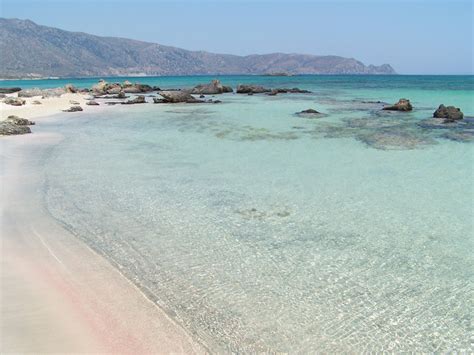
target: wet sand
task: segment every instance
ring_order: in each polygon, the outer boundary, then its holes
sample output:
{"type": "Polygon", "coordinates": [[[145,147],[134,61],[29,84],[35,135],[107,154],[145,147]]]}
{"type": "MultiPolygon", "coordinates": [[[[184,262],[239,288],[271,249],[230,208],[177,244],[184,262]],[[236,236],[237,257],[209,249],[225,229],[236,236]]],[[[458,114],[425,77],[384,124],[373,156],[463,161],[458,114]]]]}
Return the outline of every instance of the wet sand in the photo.
{"type": "Polygon", "coordinates": [[[1,288],[1,301],[0,353],[131,353],[135,354],[154,353],[206,353],[205,348],[196,342],[180,327],[107,261],[92,250],[52,219],[42,205],[41,192],[42,176],[37,171],[42,159],[37,159],[38,155],[63,138],[55,134],[38,133],[30,135],[0,138],[1,176],[1,288]]]}

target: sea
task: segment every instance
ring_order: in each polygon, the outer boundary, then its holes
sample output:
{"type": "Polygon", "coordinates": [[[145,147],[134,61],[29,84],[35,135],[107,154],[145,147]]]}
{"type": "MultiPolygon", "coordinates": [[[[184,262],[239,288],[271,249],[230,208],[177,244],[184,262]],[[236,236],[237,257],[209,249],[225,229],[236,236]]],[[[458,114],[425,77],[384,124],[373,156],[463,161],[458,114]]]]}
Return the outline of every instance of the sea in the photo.
{"type": "MultiPolygon", "coordinates": [[[[218,104],[152,104],[116,106],[109,109],[62,115],[60,119],[41,122],[32,128],[34,132],[57,132],[65,138],[41,157],[44,204],[52,217],[108,260],[211,352],[270,353],[451,352],[473,352],[474,277],[474,76],[404,76],[310,75],[306,76],[216,76],[103,78],[109,82],[133,81],[168,88],[186,88],[218,78],[224,85],[253,84],[311,90],[307,94],[245,95],[232,93],[205,97],[223,101],[218,104]],[[457,106],[464,112],[464,121],[443,125],[432,119],[434,110],[441,104],[457,106]],[[411,100],[413,112],[393,112],[380,110],[385,104],[397,102],[401,97],[411,100]],[[313,108],[323,114],[311,117],[296,112],[313,108]]],[[[91,87],[99,78],[0,81],[0,86],[55,88],[70,83],[78,87],[91,87]]]]}

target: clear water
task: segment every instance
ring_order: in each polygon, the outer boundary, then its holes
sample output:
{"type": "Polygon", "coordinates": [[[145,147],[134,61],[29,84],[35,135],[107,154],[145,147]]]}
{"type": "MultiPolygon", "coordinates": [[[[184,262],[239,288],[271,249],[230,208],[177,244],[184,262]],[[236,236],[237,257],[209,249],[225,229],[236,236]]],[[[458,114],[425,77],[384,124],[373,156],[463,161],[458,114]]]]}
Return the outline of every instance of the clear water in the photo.
{"type": "MultiPolygon", "coordinates": [[[[37,130],[61,132],[66,138],[50,152],[45,164],[45,201],[52,215],[107,258],[181,324],[214,351],[254,352],[259,351],[303,353],[321,352],[404,351],[473,351],[473,237],[474,187],[472,142],[452,139],[458,129],[428,129],[418,126],[441,103],[459,105],[466,115],[474,116],[473,77],[408,77],[306,76],[302,77],[225,77],[223,83],[252,82],[273,86],[294,86],[314,90],[314,94],[268,96],[222,95],[220,105],[147,105],[113,108],[98,114],[65,115],[63,120],[38,125],[37,130]],[[410,113],[380,113],[380,104],[365,101],[396,102],[401,96],[410,98],[416,109],[410,113]],[[294,112],[313,107],[327,114],[323,119],[309,119],[296,116],[294,112]]],[[[209,78],[150,78],[159,86],[189,86],[209,78]]],[[[462,129],[469,136],[473,129],[462,129]]]]}

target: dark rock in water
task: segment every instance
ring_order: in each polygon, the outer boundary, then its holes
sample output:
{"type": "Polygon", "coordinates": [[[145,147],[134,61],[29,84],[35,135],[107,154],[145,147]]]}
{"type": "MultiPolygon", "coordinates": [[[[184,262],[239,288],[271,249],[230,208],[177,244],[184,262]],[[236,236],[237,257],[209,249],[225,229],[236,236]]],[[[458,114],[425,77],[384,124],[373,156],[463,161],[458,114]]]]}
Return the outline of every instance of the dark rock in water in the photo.
{"type": "Polygon", "coordinates": [[[135,98],[130,100],[128,100],[122,103],[123,104],[139,104],[146,103],[145,96],[141,95],[139,95],[135,98]]]}
{"type": "Polygon", "coordinates": [[[445,133],[440,137],[447,139],[454,141],[466,143],[470,142],[474,142],[474,130],[466,130],[464,131],[453,131],[445,133]]]}
{"type": "MultiPolygon", "coordinates": [[[[158,94],[163,97],[164,102],[167,103],[200,103],[204,102],[204,101],[194,98],[190,93],[183,91],[159,91],[158,94]]],[[[153,102],[157,103],[156,101],[153,102]]]]}
{"type": "Polygon", "coordinates": [[[272,89],[272,92],[281,93],[311,93],[311,91],[306,90],[295,87],[296,88],[278,88],[272,89]]]}
{"type": "Polygon", "coordinates": [[[121,99],[126,98],[125,92],[124,91],[120,91],[114,98],[116,98],[121,99]]]}
{"type": "Polygon", "coordinates": [[[35,100],[31,102],[33,103],[31,104],[36,105],[40,105],[43,103],[37,100],[35,100]]]}
{"type": "Polygon", "coordinates": [[[162,99],[155,97],[154,96],[153,101],[155,104],[163,103],[165,103],[168,102],[164,99],[162,99]]]}
{"type": "Polygon", "coordinates": [[[271,92],[271,89],[266,88],[262,86],[250,84],[250,85],[239,84],[237,87],[237,88],[236,92],[242,94],[246,94],[253,93],[251,94],[264,93],[271,92]]]}
{"type": "Polygon", "coordinates": [[[76,93],[78,92],[77,88],[76,88],[71,84],[67,84],[66,83],[65,88],[66,93],[76,93]]]}
{"type": "Polygon", "coordinates": [[[29,120],[24,118],[21,118],[15,115],[11,115],[7,117],[4,122],[8,122],[13,124],[21,126],[30,125],[35,125],[35,122],[29,120]]]}
{"type": "Polygon", "coordinates": [[[278,93],[278,91],[274,90],[270,90],[272,91],[266,94],[269,96],[276,96],[278,93]]]}
{"type": "Polygon", "coordinates": [[[201,98],[205,98],[205,95],[202,95],[202,94],[198,97],[201,98]]]}
{"type": "Polygon", "coordinates": [[[307,109],[296,113],[297,116],[308,118],[320,118],[326,116],[314,109],[307,109]]]}
{"type": "Polygon", "coordinates": [[[463,112],[460,109],[453,106],[447,106],[447,107],[442,104],[438,107],[438,108],[433,114],[434,119],[435,118],[443,118],[447,121],[445,122],[450,122],[458,120],[462,120],[464,116],[463,112]]]}
{"type": "Polygon", "coordinates": [[[399,99],[399,101],[393,105],[383,107],[383,110],[398,111],[411,111],[413,108],[409,100],[407,99],[401,98],[403,99],[399,99]]]}
{"type": "Polygon", "coordinates": [[[83,108],[80,106],[72,106],[68,109],[62,111],[65,112],[78,112],[83,111],[83,108]]]}
{"type": "Polygon", "coordinates": [[[4,103],[9,105],[16,106],[21,106],[25,104],[26,102],[26,101],[20,98],[14,97],[7,97],[4,99],[4,103]]]}
{"type": "Polygon", "coordinates": [[[31,129],[26,125],[18,125],[11,122],[4,121],[0,121],[0,135],[15,135],[26,134],[31,133],[31,129]]]}
{"type": "Polygon", "coordinates": [[[198,85],[192,89],[191,89],[190,93],[193,94],[205,94],[209,95],[227,93],[233,92],[233,89],[231,87],[222,85],[220,81],[218,80],[212,80],[210,84],[202,84],[198,85]]]}
{"type": "Polygon", "coordinates": [[[215,104],[223,102],[220,100],[211,100],[211,102],[215,104]]]}
{"type": "Polygon", "coordinates": [[[89,100],[91,101],[87,101],[86,104],[87,105],[94,106],[98,106],[99,104],[98,102],[94,100],[89,100]]]}
{"type": "Polygon", "coordinates": [[[3,94],[9,94],[21,91],[21,88],[19,87],[12,87],[8,88],[0,88],[0,93],[3,94]]]}
{"type": "Polygon", "coordinates": [[[424,145],[436,144],[436,141],[432,138],[411,132],[403,131],[395,131],[391,129],[384,130],[379,130],[365,134],[361,134],[356,136],[357,139],[374,148],[384,150],[397,150],[414,149],[424,145]]]}

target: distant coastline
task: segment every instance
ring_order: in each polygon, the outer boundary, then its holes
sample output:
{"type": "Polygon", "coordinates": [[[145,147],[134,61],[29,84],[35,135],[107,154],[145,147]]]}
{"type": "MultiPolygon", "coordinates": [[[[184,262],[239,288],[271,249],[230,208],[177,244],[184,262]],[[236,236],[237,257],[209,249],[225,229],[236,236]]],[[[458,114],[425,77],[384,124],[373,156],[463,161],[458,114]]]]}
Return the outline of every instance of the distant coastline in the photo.
{"type": "Polygon", "coordinates": [[[367,65],[356,59],[332,55],[320,55],[276,52],[265,54],[239,55],[215,53],[203,51],[194,51],[153,43],[123,38],[95,36],[91,34],[67,31],[56,28],[39,25],[29,20],[11,19],[0,18],[0,52],[9,54],[1,56],[0,77],[13,78],[29,76],[40,77],[118,76],[213,75],[217,73],[224,75],[262,75],[268,73],[286,73],[290,75],[307,74],[392,74],[397,73],[390,64],[367,65]]]}

